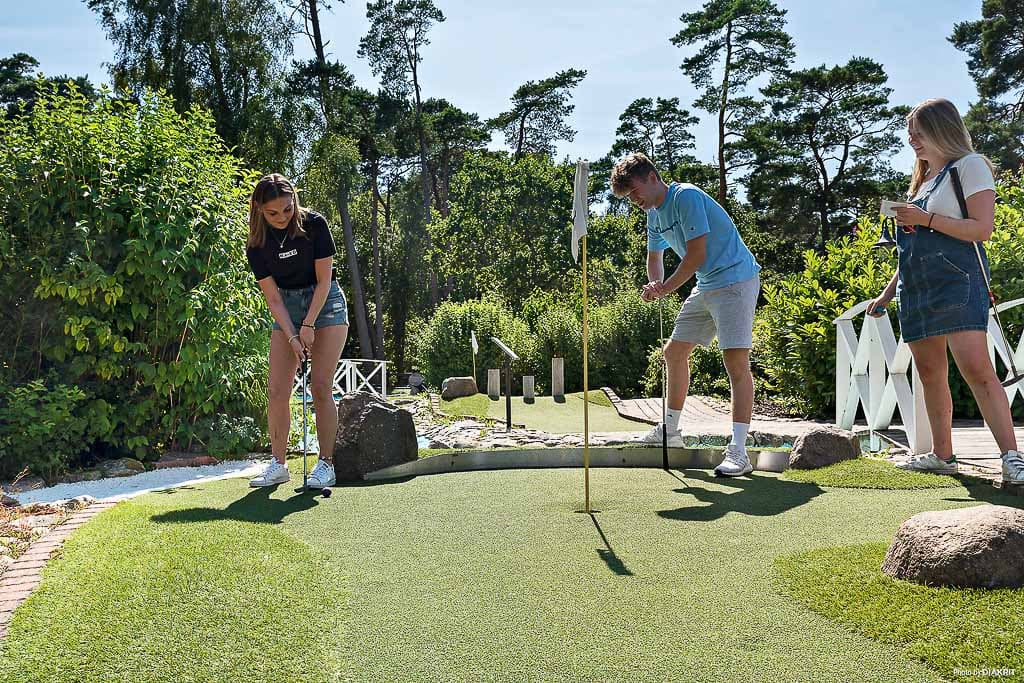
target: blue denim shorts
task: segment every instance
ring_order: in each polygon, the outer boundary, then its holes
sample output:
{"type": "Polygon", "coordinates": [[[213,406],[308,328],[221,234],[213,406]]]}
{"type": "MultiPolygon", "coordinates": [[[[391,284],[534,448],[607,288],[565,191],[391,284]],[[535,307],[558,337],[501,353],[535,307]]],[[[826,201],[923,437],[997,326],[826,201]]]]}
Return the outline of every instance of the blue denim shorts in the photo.
{"type": "MultiPolygon", "coordinates": [[[[974,244],[919,226],[915,232],[908,233],[898,229],[897,241],[899,250],[899,285],[897,291],[899,302],[898,314],[903,338],[907,343],[930,337],[972,330],[987,331],[989,314],[989,298],[974,244]]],[[[988,264],[983,246],[978,247],[987,272],[988,264]]]]}
{"type": "MultiPolygon", "coordinates": [[[[328,296],[314,324],[315,328],[320,328],[341,325],[348,325],[347,301],[337,281],[332,280],[328,296]]],[[[310,286],[302,289],[279,289],[284,303],[294,327],[297,332],[309,309],[315,286],[310,286]]],[[[277,330],[282,328],[275,322],[272,329],[277,330]]]]}

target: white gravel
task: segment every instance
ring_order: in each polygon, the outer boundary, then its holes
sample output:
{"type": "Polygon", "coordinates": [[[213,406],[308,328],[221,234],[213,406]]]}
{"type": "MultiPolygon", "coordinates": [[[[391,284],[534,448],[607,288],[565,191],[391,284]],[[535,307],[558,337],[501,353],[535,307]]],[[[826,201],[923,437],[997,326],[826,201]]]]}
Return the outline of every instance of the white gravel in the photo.
{"type": "Polygon", "coordinates": [[[92,481],[62,484],[30,491],[9,494],[23,504],[38,502],[52,502],[87,495],[100,500],[122,500],[146,493],[222,479],[256,476],[269,461],[269,457],[261,460],[240,460],[226,461],[216,465],[161,469],[126,477],[115,477],[92,481]]]}

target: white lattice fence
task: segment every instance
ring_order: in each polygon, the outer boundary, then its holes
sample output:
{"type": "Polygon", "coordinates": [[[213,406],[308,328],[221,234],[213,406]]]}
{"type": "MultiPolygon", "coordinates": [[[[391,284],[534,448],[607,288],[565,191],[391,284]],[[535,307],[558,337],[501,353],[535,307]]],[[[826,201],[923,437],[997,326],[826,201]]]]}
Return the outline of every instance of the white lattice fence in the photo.
{"type": "MultiPolygon", "coordinates": [[[[897,342],[888,313],[877,318],[864,315],[870,301],[864,301],[852,307],[833,322],[837,326],[836,349],[836,424],[845,430],[853,427],[859,406],[863,408],[868,427],[872,434],[872,448],[877,450],[880,445],[873,432],[889,428],[898,407],[912,452],[923,453],[931,449],[931,437],[922,392],[914,390],[920,384],[909,348],[902,338],[897,342]],[[854,321],[863,318],[859,334],[854,321]]],[[[989,354],[994,359],[998,356],[1007,367],[1006,347],[994,316],[990,311],[988,331],[989,354]]],[[[1018,369],[1024,367],[1024,334],[1012,351],[1018,369]]],[[[1012,405],[1018,394],[1024,396],[1024,382],[1004,389],[1012,405]]],[[[998,313],[1024,304],[1023,298],[998,305],[998,313]]]]}
{"type": "MultiPolygon", "coordinates": [[[[334,375],[333,384],[334,393],[341,394],[364,390],[374,393],[382,397],[386,397],[387,391],[387,360],[353,359],[342,358],[339,363],[334,375]]],[[[301,394],[302,377],[297,372],[293,392],[301,394]]]]}

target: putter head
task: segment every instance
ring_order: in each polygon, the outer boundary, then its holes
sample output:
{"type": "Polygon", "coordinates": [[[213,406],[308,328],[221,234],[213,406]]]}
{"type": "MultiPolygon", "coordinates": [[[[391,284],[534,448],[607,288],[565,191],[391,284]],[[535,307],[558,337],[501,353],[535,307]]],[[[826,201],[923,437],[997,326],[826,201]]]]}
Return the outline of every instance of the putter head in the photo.
{"type": "Polygon", "coordinates": [[[1024,381],[1024,374],[1019,374],[1006,380],[1001,383],[1003,387],[1007,388],[1015,386],[1018,382],[1024,381]]]}

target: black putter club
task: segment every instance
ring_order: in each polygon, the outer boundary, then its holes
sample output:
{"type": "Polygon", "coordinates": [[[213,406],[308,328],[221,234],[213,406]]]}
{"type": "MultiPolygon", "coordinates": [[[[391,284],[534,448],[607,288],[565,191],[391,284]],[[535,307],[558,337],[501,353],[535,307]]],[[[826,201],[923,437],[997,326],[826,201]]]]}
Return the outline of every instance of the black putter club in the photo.
{"type": "MultiPolygon", "coordinates": [[[[304,349],[301,365],[302,381],[302,402],[303,424],[302,446],[303,466],[303,481],[302,486],[294,490],[299,493],[318,489],[311,489],[308,485],[308,465],[307,461],[308,453],[308,423],[307,400],[307,378],[309,362],[308,351],[304,349]]],[[[323,488],[321,491],[324,497],[330,497],[331,493],[330,488],[323,488]]]]}
{"type": "Polygon", "coordinates": [[[659,297],[659,335],[662,346],[662,363],[663,367],[662,378],[662,443],[663,469],[668,470],[669,466],[667,444],[667,420],[666,405],[667,383],[667,359],[664,352],[663,305],[664,299],[659,297]]]}

